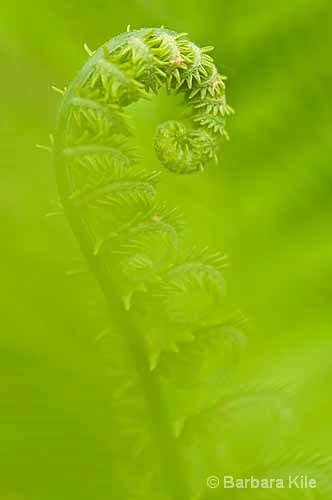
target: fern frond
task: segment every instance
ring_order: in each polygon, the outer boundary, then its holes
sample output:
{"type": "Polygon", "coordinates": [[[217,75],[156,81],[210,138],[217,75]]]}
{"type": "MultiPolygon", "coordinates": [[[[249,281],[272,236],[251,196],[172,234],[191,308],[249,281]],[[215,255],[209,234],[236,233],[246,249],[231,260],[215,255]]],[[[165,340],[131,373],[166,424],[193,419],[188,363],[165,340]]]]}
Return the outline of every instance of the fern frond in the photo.
{"type": "Polygon", "coordinates": [[[224,319],[228,313],[225,303],[224,257],[218,253],[212,253],[206,248],[183,251],[180,216],[157,199],[158,174],[141,167],[134,141],[134,134],[125,109],[140,99],[148,99],[163,86],[171,93],[181,93],[184,98],[185,120],[164,122],[157,129],[154,141],[156,154],[163,166],[174,173],[187,174],[202,171],[209,162],[217,159],[221,136],[227,137],[226,118],[231,112],[225,98],[225,84],[210,55],[211,47],[199,48],[185,35],[160,28],[133,31],[129,28],[127,32],[106,43],[94,52],[64,93],[54,145],[56,175],[62,205],[83,253],[104,294],[116,327],[103,336],[99,345],[108,350],[107,363],[112,462],[115,498],[130,500],[191,500],[203,497],[206,480],[213,467],[237,456],[236,439],[230,429],[247,437],[248,423],[258,405],[270,408],[265,422],[262,416],[257,425],[260,431],[285,418],[288,401],[276,391],[239,387],[234,380],[234,369],[245,342],[238,324],[224,319]],[[235,444],[235,451],[230,451],[230,444],[235,444]]]}

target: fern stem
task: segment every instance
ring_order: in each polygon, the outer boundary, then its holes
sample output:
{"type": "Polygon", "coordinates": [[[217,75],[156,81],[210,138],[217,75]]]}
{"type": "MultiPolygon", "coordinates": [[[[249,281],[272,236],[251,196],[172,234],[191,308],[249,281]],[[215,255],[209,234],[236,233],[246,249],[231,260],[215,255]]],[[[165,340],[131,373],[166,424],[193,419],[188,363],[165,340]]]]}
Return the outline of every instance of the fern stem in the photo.
{"type": "Polygon", "coordinates": [[[175,438],[172,431],[168,414],[168,410],[163,400],[161,390],[157,379],[149,367],[149,360],[144,340],[130,317],[130,313],[124,310],[122,301],[114,292],[117,288],[102,258],[91,254],[91,240],[87,237],[88,233],[86,224],[77,211],[72,206],[64,195],[67,190],[66,181],[57,168],[57,183],[66,216],[73,232],[92,273],[95,277],[106,300],[113,323],[118,325],[124,333],[129,350],[134,361],[144,394],[154,433],[156,442],[159,446],[162,469],[164,473],[164,488],[169,491],[171,500],[190,500],[190,495],[186,483],[183,463],[179,455],[175,438]]]}

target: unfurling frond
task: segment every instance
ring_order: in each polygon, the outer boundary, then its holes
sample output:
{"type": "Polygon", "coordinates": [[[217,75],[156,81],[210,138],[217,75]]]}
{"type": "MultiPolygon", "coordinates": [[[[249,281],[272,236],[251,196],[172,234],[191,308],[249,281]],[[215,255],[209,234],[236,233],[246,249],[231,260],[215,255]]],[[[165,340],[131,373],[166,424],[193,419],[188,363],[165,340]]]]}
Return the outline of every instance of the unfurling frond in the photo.
{"type": "Polygon", "coordinates": [[[260,404],[262,409],[270,405],[268,421],[276,426],[286,412],[281,400],[274,398],[271,405],[263,390],[236,386],[234,370],[244,345],[244,336],[238,322],[230,321],[225,298],[224,258],[220,253],[195,247],[190,251],[184,250],[181,235],[182,219],[178,212],[159,200],[157,191],[158,171],[150,171],[142,164],[135,145],[133,129],[126,108],[142,99],[149,99],[163,87],[171,94],[181,94],[185,100],[183,121],[171,120],[158,126],[154,139],[155,152],[161,164],[172,173],[183,174],[201,172],[209,162],[217,160],[221,139],[227,137],[226,119],[232,112],[226,101],[224,77],[219,73],[210,54],[212,47],[197,47],[187,36],[163,28],[132,31],[129,25],[127,32],[106,43],[94,52],[85,46],[89,59],[64,93],[55,139],[50,148],[54,152],[57,181],[63,208],[82,251],[105,296],[115,327],[100,334],[98,343],[107,354],[107,367],[111,438],[107,442],[112,458],[112,498],[128,500],[204,500],[206,496],[206,478],[218,467],[232,461],[238,454],[230,450],[232,426],[246,437],[243,427],[252,425],[242,417],[260,404]]]}

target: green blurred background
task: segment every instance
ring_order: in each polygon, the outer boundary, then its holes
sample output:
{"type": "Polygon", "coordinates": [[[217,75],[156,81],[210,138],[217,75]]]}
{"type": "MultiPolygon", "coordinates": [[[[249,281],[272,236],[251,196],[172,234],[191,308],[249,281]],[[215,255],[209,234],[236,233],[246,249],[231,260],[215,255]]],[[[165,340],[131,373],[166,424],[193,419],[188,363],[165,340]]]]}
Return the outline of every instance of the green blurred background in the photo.
{"type": "MultiPolygon", "coordinates": [[[[211,166],[203,176],[182,180],[169,175],[162,186],[162,194],[183,209],[188,226],[186,236],[227,253],[231,265],[227,272],[230,304],[249,318],[247,351],[241,367],[245,379],[260,376],[288,378],[296,389],[297,440],[326,453],[332,452],[331,405],[332,236],[331,232],[332,194],[330,101],[331,97],[331,6],[327,0],[251,0],[204,0],[126,0],[115,2],[100,0],[35,0],[31,2],[7,2],[1,6],[0,25],[1,79],[1,283],[1,332],[0,495],[2,500],[63,500],[75,498],[101,500],[111,497],[108,419],[107,361],[95,337],[107,324],[101,298],[92,278],[84,274],[69,276],[67,271],[81,267],[79,251],[63,216],[45,217],[58,209],[51,155],[36,149],[34,143],[46,143],[53,128],[60,98],[49,89],[52,84],[63,88],[86,59],[83,41],[93,49],[127,28],[128,23],[134,28],[163,25],[174,30],[188,32],[197,44],[214,45],[217,64],[228,77],[228,101],[237,111],[228,128],[232,140],[224,146],[219,166],[211,166]]],[[[152,140],[153,128],[163,117],[166,105],[159,100],[136,110],[144,156],[153,167],[152,140]]]]}

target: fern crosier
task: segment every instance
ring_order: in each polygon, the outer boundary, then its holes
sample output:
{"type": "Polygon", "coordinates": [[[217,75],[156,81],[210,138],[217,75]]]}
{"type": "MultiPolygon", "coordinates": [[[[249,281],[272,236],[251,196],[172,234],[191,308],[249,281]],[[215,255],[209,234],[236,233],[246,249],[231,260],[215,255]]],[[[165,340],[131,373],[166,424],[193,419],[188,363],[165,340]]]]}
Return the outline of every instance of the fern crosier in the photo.
{"type": "MultiPolygon", "coordinates": [[[[220,138],[227,137],[224,118],[233,111],[226,103],[224,82],[209,54],[211,47],[199,48],[184,35],[161,29],[143,29],[122,34],[104,45],[93,54],[66,90],[60,110],[54,146],[57,182],[64,210],[83,253],[104,294],[112,316],[112,329],[108,334],[109,360],[109,385],[112,468],[112,498],[130,500],[203,500],[210,498],[205,479],[213,472],[227,473],[225,465],[234,465],[243,454],[243,446],[237,452],[237,437],[244,435],[243,442],[252,435],[247,415],[256,410],[258,400],[266,411],[259,414],[259,436],[249,458],[253,468],[261,461],[271,469],[281,464],[264,456],[271,429],[279,446],[280,423],[290,423],[285,417],[284,406],[288,406],[287,398],[273,388],[237,387],[230,375],[245,342],[238,322],[225,317],[221,307],[225,291],[222,256],[205,248],[183,249],[180,236],[182,223],[178,214],[157,199],[158,172],[142,169],[125,109],[140,99],[147,98],[164,86],[171,93],[181,93],[184,98],[185,117],[182,121],[168,121],[157,128],[154,141],[157,157],[168,170],[181,174],[198,172],[217,155],[220,138]]],[[[311,463],[301,461],[305,467],[317,471],[321,463],[315,460],[311,463]]],[[[232,490],[231,497],[239,497],[232,490]]]]}
{"type": "MultiPolygon", "coordinates": [[[[184,98],[184,117],[182,121],[169,121],[159,126],[154,139],[155,151],[161,163],[170,171],[185,174],[201,171],[210,160],[216,159],[221,137],[227,137],[224,118],[232,112],[226,103],[224,79],[218,72],[210,55],[211,47],[199,48],[184,35],[162,29],[142,29],[125,33],[105,44],[93,54],[66,90],[60,111],[54,145],[57,182],[63,206],[77,240],[109,304],[112,316],[123,332],[128,351],[136,369],[123,361],[114,374],[114,395],[124,386],[126,391],[136,387],[136,397],[124,398],[126,405],[121,417],[127,422],[123,431],[125,437],[131,424],[140,437],[145,426],[149,426],[148,436],[153,435],[154,454],[160,455],[152,483],[162,476],[167,496],[157,495],[155,486],[150,485],[151,495],[145,484],[143,497],[185,499],[193,497],[182,477],[184,466],[182,449],[176,441],[185,421],[192,414],[215,402],[215,395],[208,391],[199,397],[199,404],[180,408],[172,402],[173,373],[170,380],[168,356],[175,357],[171,362],[175,368],[179,350],[196,372],[202,370],[199,386],[216,376],[219,368],[206,360],[237,343],[227,332],[228,323],[219,316],[219,306],[224,295],[223,258],[219,253],[212,254],[206,249],[183,250],[180,235],[181,221],[177,211],[168,209],[165,203],[158,201],[156,190],[159,173],[142,169],[125,108],[157,92],[163,85],[171,93],[181,93],[184,98]],[[205,340],[204,355],[200,360],[203,336],[205,340]],[[129,425],[127,420],[135,417],[136,421],[129,425]]],[[[123,338],[112,333],[113,351],[123,350],[123,338]]],[[[135,450],[150,447],[141,443],[141,438],[137,437],[135,450]]],[[[140,479],[150,477],[150,472],[138,475],[140,479]]],[[[118,414],[122,401],[113,411],[118,414]]],[[[124,498],[135,498],[123,491],[124,498]]],[[[188,403],[191,392],[185,391],[188,403]]]]}
{"type": "MultiPolygon", "coordinates": [[[[134,291],[150,288],[160,297],[168,312],[165,323],[191,324],[197,322],[196,327],[206,326],[207,316],[216,306],[223,293],[222,262],[218,255],[211,257],[205,252],[187,255],[179,247],[179,217],[156,199],[156,184],[159,174],[140,168],[138,155],[134,144],[133,131],[124,110],[129,105],[158,91],[163,84],[170,93],[181,93],[184,98],[185,118],[181,121],[168,121],[158,126],[154,141],[156,153],[162,164],[170,171],[185,174],[200,171],[208,161],[216,158],[220,137],[227,136],[224,117],[232,111],[226,103],[224,79],[218,72],[209,53],[213,47],[199,48],[184,35],[161,29],[143,29],[122,34],[104,45],[93,54],[66,91],[60,112],[55,144],[56,170],[61,197],[75,232],[88,258],[112,267],[111,274],[121,288],[121,293],[128,309],[134,291]],[[190,304],[195,302],[198,306],[194,312],[190,304]]],[[[189,335],[181,332],[175,339],[164,332],[157,337],[146,335],[151,365],[155,363],[161,351],[176,347],[176,343],[189,335]]]]}

